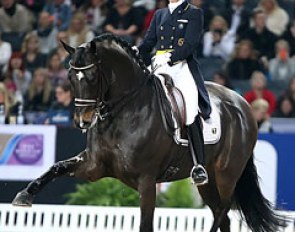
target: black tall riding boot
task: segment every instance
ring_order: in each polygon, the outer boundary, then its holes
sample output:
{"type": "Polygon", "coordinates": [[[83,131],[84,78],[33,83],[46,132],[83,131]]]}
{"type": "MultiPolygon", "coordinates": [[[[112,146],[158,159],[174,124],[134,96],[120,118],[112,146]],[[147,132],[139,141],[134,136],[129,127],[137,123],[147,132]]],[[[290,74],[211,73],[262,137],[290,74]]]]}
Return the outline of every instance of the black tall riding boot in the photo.
{"type": "Polygon", "coordinates": [[[188,135],[190,146],[190,150],[192,157],[193,155],[194,164],[195,164],[191,171],[191,177],[196,185],[203,185],[207,183],[208,183],[208,175],[206,170],[203,165],[204,165],[205,160],[204,159],[204,141],[202,128],[202,124],[200,116],[196,116],[194,123],[188,126],[188,135]]]}

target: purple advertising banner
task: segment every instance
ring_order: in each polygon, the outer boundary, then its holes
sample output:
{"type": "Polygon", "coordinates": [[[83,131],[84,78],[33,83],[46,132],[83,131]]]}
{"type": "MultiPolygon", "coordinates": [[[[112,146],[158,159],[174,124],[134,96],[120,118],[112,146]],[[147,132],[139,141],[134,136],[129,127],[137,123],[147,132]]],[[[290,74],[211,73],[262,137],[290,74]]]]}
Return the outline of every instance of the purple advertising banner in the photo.
{"type": "Polygon", "coordinates": [[[56,130],[55,126],[28,126],[4,125],[0,127],[0,180],[29,180],[34,179],[37,177],[54,163],[55,159],[55,148],[56,130]]]}
{"type": "MultiPolygon", "coordinates": [[[[13,146],[13,149],[10,157],[7,163],[7,165],[32,165],[39,166],[43,164],[43,135],[35,135],[37,134],[29,135],[18,135],[20,134],[14,136],[19,137],[20,137],[20,140],[15,144],[8,144],[8,146],[13,146]]],[[[0,137],[1,139],[1,134],[0,137]]]]}

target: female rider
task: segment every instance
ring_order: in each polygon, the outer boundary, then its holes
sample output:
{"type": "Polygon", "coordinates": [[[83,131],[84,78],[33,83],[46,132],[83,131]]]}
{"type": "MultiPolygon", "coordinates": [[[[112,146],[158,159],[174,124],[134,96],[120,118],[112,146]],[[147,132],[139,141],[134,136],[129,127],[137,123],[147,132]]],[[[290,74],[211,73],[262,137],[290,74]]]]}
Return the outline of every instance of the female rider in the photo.
{"type": "Polygon", "coordinates": [[[200,114],[205,120],[210,117],[211,109],[208,93],[205,87],[203,78],[200,72],[197,60],[197,47],[201,36],[203,32],[203,11],[188,3],[187,0],[169,0],[169,4],[167,8],[157,10],[153,18],[149,28],[142,43],[138,48],[140,53],[143,57],[148,56],[154,47],[157,51],[152,60],[153,67],[158,67],[155,73],[166,73],[171,76],[175,85],[182,93],[184,97],[187,115],[186,122],[189,140],[191,149],[190,149],[193,159],[197,161],[191,171],[191,176],[195,184],[200,185],[208,183],[208,176],[204,166],[204,142],[200,114]]]}

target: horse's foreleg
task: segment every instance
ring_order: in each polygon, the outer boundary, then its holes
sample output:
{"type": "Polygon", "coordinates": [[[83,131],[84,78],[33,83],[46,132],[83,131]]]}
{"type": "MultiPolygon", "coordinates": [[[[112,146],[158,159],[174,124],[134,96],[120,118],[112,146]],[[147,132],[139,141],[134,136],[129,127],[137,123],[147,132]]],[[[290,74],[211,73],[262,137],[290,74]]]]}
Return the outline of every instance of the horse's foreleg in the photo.
{"type": "Polygon", "coordinates": [[[86,152],[84,151],[78,155],[70,159],[62,161],[60,161],[56,163],[46,172],[41,176],[35,180],[29,183],[27,187],[18,193],[12,203],[13,205],[22,206],[31,206],[35,196],[44,186],[57,177],[65,175],[70,175],[74,172],[76,168],[86,161],[86,152]]]}
{"type": "Polygon", "coordinates": [[[140,179],[138,189],[140,196],[140,201],[141,217],[140,228],[140,232],[153,232],[153,220],[155,207],[156,195],[156,182],[153,178],[149,177],[145,177],[140,179]]]}

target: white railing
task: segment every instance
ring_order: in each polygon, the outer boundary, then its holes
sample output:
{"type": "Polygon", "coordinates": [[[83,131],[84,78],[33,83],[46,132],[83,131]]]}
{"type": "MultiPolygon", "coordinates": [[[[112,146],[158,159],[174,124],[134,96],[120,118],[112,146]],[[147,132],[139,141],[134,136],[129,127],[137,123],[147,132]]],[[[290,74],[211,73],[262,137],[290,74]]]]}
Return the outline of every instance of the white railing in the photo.
{"type": "MultiPolygon", "coordinates": [[[[27,208],[15,207],[8,204],[0,204],[0,232],[139,232],[140,213],[139,208],[119,207],[105,207],[83,206],[53,205],[35,205],[31,208],[27,208]]],[[[210,210],[204,209],[187,209],[157,208],[155,212],[154,227],[156,232],[208,232],[212,224],[213,218],[210,210]]],[[[251,232],[240,219],[238,214],[230,211],[229,215],[231,219],[231,231],[236,232],[251,232]]],[[[284,212],[284,215],[288,215],[292,220],[287,227],[282,231],[287,232],[294,232],[295,212],[284,212]]]]}

